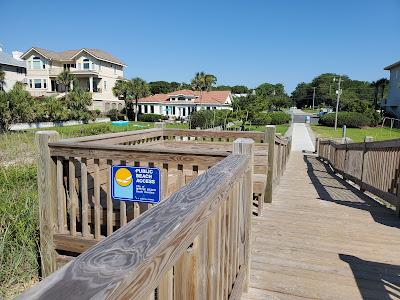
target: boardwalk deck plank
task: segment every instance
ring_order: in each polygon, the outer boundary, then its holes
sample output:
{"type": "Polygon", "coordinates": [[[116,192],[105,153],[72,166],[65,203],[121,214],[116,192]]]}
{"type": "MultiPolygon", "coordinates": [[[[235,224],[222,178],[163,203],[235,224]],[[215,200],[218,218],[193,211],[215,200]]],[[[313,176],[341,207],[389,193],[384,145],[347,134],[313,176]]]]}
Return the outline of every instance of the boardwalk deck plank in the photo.
{"type": "Polygon", "coordinates": [[[262,216],[253,218],[252,235],[252,247],[251,278],[249,292],[244,294],[241,298],[250,300],[265,299],[400,299],[400,256],[398,250],[400,246],[400,221],[393,212],[374,201],[338,177],[323,163],[312,155],[304,155],[299,152],[292,152],[286,171],[275,191],[272,203],[265,205],[262,216]]]}

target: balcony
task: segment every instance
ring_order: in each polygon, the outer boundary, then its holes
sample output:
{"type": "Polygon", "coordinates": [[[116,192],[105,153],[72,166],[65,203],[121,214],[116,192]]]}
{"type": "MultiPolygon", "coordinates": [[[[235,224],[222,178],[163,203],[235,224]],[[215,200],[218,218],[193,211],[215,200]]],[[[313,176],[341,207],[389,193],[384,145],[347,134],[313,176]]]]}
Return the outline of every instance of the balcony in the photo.
{"type": "Polygon", "coordinates": [[[71,67],[70,72],[73,74],[77,76],[83,75],[84,76],[98,76],[99,73],[98,70],[92,69],[72,69],[71,67]]]}

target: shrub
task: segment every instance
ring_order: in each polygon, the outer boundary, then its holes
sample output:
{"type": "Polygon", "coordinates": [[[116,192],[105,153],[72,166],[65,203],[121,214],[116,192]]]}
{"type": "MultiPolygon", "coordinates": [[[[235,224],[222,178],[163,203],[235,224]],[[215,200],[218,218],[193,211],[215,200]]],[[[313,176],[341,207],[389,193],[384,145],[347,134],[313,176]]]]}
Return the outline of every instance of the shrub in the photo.
{"type": "Polygon", "coordinates": [[[271,119],[271,124],[274,125],[286,124],[287,123],[291,120],[291,116],[288,114],[284,112],[271,112],[273,113],[269,113],[269,115],[271,119]]]}
{"type": "Polygon", "coordinates": [[[203,128],[208,128],[214,126],[214,127],[223,125],[226,123],[224,122],[229,122],[229,116],[231,115],[232,111],[228,110],[199,110],[201,111],[196,111],[191,114],[190,117],[190,125],[192,129],[194,129],[198,127],[203,128]]]}
{"type": "Polygon", "coordinates": [[[257,113],[259,114],[255,114],[251,120],[251,124],[254,125],[267,125],[271,124],[271,118],[269,114],[265,113],[257,113]]]}
{"type": "MultiPolygon", "coordinates": [[[[345,125],[350,128],[359,128],[361,127],[370,125],[372,121],[369,117],[361,113],[353,112],[339,112],[338,115],[338,119],[337,126],[341,127],[345,125]]],[[[333,127],[335,122],[335,113],[330,113],[325,115],[320,118],[319,123],[322,125],[333,127]]]]}
{"type": "Polygon", "coordinates": [[[112,120],[110,121],[117,121],[120,114],[118,110],[116,109],[112,109],[107,112],[107,116],[112,120]]]}
{"type": "Polygon", "coordinates": [[[168,117],[158,114],[139,114],[138,117],[138,121],[147,122],[157,122],[161,120],[166,120],[167,118],[168,117]]]}

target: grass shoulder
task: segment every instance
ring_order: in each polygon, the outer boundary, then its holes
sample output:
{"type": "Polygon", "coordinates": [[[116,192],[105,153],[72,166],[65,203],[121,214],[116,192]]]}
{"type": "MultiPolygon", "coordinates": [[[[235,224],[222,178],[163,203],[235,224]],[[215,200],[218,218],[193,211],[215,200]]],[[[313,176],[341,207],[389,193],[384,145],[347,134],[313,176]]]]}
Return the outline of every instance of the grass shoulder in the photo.
{"type": "MultiPolygon", "coordinates": [[[[367,127],[363,128],[346,128],[346,136],[350,138],[355,142],[362,142],[366,136],[372,136],[376,142],[377,141],[386,140],[400,138],[400,129],[392,129],[385,127],[367,127]]],[[[336,132],[333,127],[329,127],[320,125],[311,125],[312,130],[321,137],[326,138],[342,138],[342,128],[337,128],[336,132]]]]}

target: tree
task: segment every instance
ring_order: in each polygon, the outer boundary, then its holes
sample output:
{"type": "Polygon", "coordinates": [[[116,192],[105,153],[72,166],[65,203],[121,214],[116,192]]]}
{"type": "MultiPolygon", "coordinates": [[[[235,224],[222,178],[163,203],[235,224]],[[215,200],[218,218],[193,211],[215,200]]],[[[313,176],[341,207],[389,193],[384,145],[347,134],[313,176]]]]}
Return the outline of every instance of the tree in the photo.
{"type": "Polygon", "coordinates": [[[230,89],[233,94],[249,94],[250,92],[249,88],[243,85],[235,85],[234,87],[233,85],[231,89],[230,89]]]}
{"type": "Polygon", "coordinates": [[[71,83],[75,81],[76,79],[75,75],[73,74],[68,70],[65,70],[59,74],[56,79],[56,82],[61,85],[64,86],[66,94],[67,93],[68,93],[70,89],[71,83]]]}
{"type": "Polygon", "coordinates": [[[85,91],[80,88],[76,88],[66,95],[64,99],[65,103],[67,107],[70,111],[69,113],[69,117],[74,120],[79,120],[88,121],[90,118],[90,114],[88,108],[92,103],[92,96],[90,92],[85,91]]]}
{"type": "Polygon", "coordinates": [[[171,87],[171,85],[169,82],[163,81],[154,81],[156,82],[151,82],[149,83],[149,87],[151,94],[166,94],[171,92],[174,91],[171,87]]]}
{"type": "Polygon", "coordinates": [[[215,85],[217,81],[217,80],[216,76],[215,76],[211,74],[205,74],[205,81],[204,79],[206,88],[207,91],[210,91],[214,84],[215,85]]]}
{"type": "Polygon", "coordinates": [[[5,73],[0,67],[0,91],[3,91],[4,90],[5,82],[5,73]]]}
{"type": "Polygon", "coordinates": [[[381,102],[384,97],[385,89],[385,87],[389,84],[389,80],[385,78],[382,78],[380,79],[376,82],[379,88],[381,96],[381,98],[380,96],[381,102]]]}
{"type": "Polygon", "coordinates": [[[114,96],[121,98],[124,100],[126,109],[125,109],[127,117],[128,119],[128,115],[130,108],[131,110],[131,100],[130,100],[133,96],[133,88],[132,81],[124,80],[117,80],[117,81],[112,89],[114,96]]]}
{"type": "Polygon", "coordinates": [[[149,86],[146,81],[138,77],[131,79],[132,87],[132,96],[135,100],[135,121],[137,121],[138,111],[138,99],[146,97],[150,95],[150,91],[149,86]]]}

